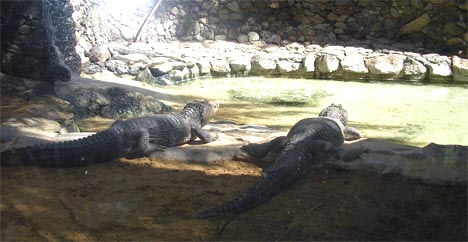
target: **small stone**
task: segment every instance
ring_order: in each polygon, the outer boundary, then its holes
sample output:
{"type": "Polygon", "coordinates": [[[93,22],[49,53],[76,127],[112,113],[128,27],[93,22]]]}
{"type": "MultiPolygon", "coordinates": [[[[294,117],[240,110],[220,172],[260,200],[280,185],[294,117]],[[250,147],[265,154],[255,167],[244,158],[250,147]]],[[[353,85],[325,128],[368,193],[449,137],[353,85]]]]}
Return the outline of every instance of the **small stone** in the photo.
{"type": "Polygon", "coordinates": [[[281,37],[277,34],[273,34],[268,38],[268,42],[271,43],[276,44],[280,44],[281,40],[281,37]]]}
{"type": "Polygon", "coordinates": [[[238,42],[241,43],[245,43],[249,41],[249,36],[245,34],[240,34],[237,39],[238,42]]]}
{"type": "Polygon", "coordinates": [[[221,40],[227,40],[227,36],[225,35],[217,35],[215,36],[215,40],[218,40],[216,41],[221,40]]]}
{"type": "Polygon", "coordinates": [[[259,41],[260,39],[260,37],[258,33],[256,32],[249,32],[248,34],[249,42],[259,41]]]}

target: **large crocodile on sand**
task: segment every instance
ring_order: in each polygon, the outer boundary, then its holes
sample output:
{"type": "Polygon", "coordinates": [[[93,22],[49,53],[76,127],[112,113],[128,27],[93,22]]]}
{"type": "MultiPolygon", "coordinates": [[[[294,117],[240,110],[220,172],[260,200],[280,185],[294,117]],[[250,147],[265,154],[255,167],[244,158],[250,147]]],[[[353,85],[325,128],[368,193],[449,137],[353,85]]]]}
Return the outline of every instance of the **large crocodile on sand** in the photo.
{"type": "Polygon", "coordinates": [[[193,101],[188,103],[179,114],[162,114],[115,121],[108,129],[93,135],[80,139],[55,143],[46,143],[22,148],[10,149],[1,153],[1,165],[35,165],[45,167],[76,167],[125,157],[130,159],[143,156],[168,147],[181,145],[198,138],[207,144],[217,138],[201,128],[207,124],[209,119],[218,110],[218,103],[211,101],[193,101]]]}
{"type": "Polygon", "coordinates": [[[246,191],[241,194],[232,200],[223,205],[203,211],[198,214],[198,218],[207,218],[227,214],[240,213],[253,208],[267,201],[276,194],[292,185],[303,177],[309,170],[312,165],[318,165],[323,164],[328,158],[335,157],[347,161],[355,160],[366,149],[358,148],[347,152],[339,147],[344,143],[345,135],[349,137],[362,137],[357,129],[347,126],[347,111],[340,105],[333,104],[321,111],[318,118],[309,118],[301,120],[293,126],[286,136],[281,136],[269,142],[261,144],[250,144],[241,148],[251,156],[259,158],[264,157],[267,153],[276,151],[280,153],[277,159],[264,171],[261,179],[246,191]]]}

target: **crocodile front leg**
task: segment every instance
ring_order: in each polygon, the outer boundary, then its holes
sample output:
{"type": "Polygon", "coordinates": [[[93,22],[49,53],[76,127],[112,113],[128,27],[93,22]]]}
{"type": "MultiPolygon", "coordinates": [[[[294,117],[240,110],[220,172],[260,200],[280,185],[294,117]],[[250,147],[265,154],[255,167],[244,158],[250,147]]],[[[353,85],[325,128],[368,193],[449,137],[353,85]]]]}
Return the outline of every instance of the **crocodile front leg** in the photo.
{"type": "Polygon", "coordinates": [[[269,152],[273,151],[278,153],[282,151],[288,140],[286,136],[280,136],[268,142],[262,143],[261,144],[251,143],[247,145],[241,147],[241,150],[245,151],[248,154],[253,157],[260,158],[262,158],[266,156],[269,152]]]}
{"type": "Polygon", "coordinates": [[[191,128],[196,136],[197,137],[205,143],[209,143],[215,140],[217,140],[217,135],[211,135],[210,133],[198,126],[194,127],[191,128]]]}
{"type": "Polygon", "coordinates": [[[348,140],[358,139],[364,137],[359,130],[353,127],[347,126],[346,126],[343,131],[347,140],[348,140]]]}

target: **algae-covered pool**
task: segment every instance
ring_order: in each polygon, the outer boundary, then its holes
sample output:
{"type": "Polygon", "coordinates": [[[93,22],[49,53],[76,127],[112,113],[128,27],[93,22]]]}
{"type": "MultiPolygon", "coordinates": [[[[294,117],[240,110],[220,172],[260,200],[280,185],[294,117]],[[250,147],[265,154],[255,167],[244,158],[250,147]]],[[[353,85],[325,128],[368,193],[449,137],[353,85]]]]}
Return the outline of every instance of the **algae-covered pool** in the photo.
{"type": "MultiPolygon", "coordinates": [[[[455,144],[468,145],[468,89],[466,85],[456,85],[450,86],[392,82],[387,83],[381,82],[349,82],[324,80],[294,79],[248,77],[244,78],[203,79],[176,86],[162,87],[156,88],[163,92],[173,94],[186,99],[199,98],[216,99],[221,103],[221,107],[214,120],[230,120],[240,123],[265,125],[286,130],[299,120],[303,118],[317,116],[321,109],[332,103],[341,104],[348,110],[350,124],[360,129],[369,137],[385,139],[395,142],[421,146],[434,142],[440,144],[455,144]]],[[[184,102],[171,103],[176,106],[184,102]]]]}

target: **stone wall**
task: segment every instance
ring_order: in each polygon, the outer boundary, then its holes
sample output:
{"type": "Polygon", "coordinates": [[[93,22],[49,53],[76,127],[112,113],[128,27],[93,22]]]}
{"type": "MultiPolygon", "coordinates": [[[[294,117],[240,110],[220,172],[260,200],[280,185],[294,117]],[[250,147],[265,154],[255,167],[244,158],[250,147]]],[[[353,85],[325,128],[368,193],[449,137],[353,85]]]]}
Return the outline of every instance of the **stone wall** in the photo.
{"type": "Polygon", "coordinates": [[[81,70],[81,61],[74,50],[75,43],[74,32],[74,23],[67,21],[72,12],[67,0],[62,0],[52,1],[45,0],[41,1],[1,1],[1,55],[2,59],[1,68],[4,73],[16,76],[51,82],[58,80],[65,81],[69,80],[72,72],[79,73],[81,70]]]}
{"type": "MultiPolygon", "coordinates": [[[[374,48],[381,46],[393,45],[411,51],[466,55],[468,37],[466,23],[468,4],[465,0],[263,0],[259,1],[243,0],[164,0],[143,31],[140,40],[146,42],[179,40],[229,40],[244,42],[263,40],[268,43],[279,44],[294,42],[317,44],[331,44],[352,45],[366,41],[372,42],[374,48]]],[[[132,40],[145,16],[156,0],[140,0],[127,3],[121,8],[117,7],[119,1],[109,0],[76,0],[81,11],[79,24],[93,30],[89,33],[80,32],[88,39],[79,42],[83,52],[90,49],[95,44],[118,40],[132,40]],[[108,13],[107,17],[100,13],[108,13]]]]}
{"type": "MultiPolygon", "coordinates": [[[[387,50],[392,49],[422,53],[454,54],[466,58],[468,37],[466,23],[468,4],[465,0],[283,0],[162,0],[161,5],[151,17],[142,32],[139,41],[148,43],[181,40],[186,41],[225,40],[243,43],[268,43],[282,46],[292,43],[328,45],[361,46],[375,50],[387,50]]],[[[147,13],[158,0],[30,0],[1,1],[2,9],[1,21],[2,27],[2,72],[13,75],[48,81],[69,80],[70,73],[81,73],[83,63],[87,66],[94,61],[89,61],[90,50],[100,44],[112,42],[132,42],[147,13]]]]}

